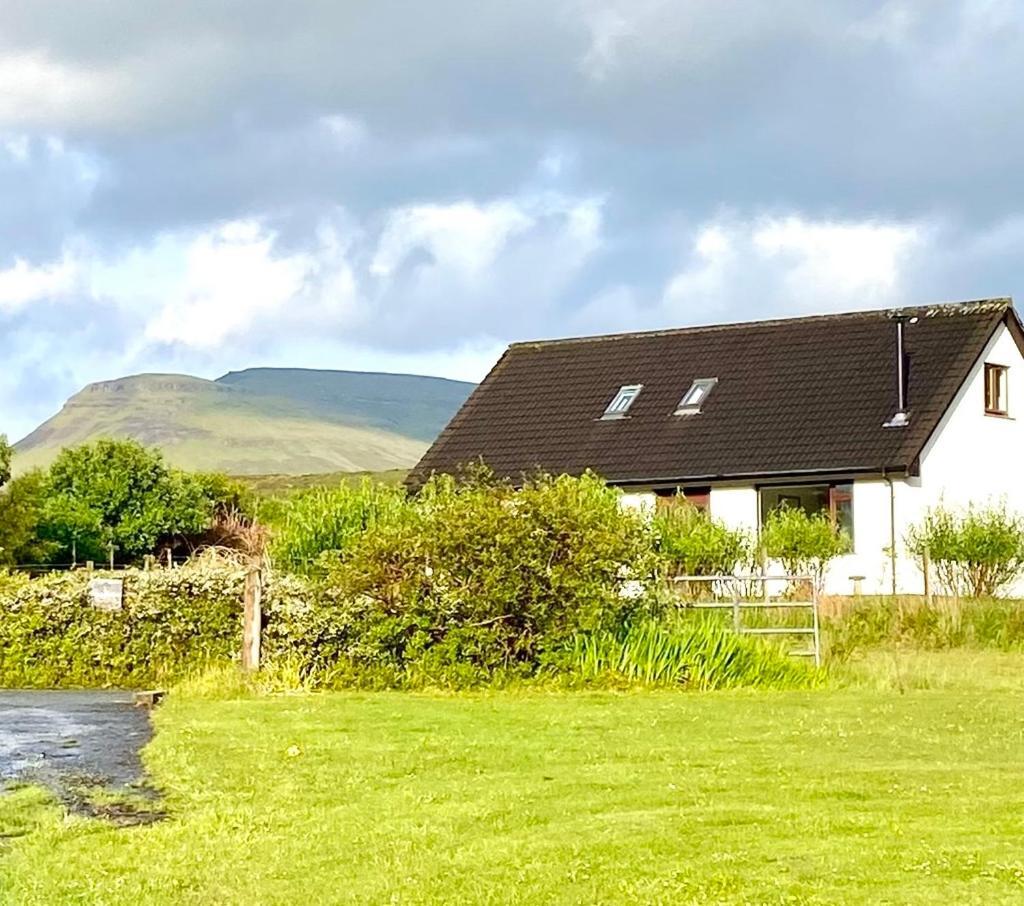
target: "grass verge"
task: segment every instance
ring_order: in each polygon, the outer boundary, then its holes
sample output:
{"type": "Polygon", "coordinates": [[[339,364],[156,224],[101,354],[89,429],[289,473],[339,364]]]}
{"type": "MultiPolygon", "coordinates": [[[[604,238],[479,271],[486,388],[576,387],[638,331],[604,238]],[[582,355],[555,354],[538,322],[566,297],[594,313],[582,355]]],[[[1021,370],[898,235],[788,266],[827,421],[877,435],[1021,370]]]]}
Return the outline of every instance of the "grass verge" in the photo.
{"type": "MultiPolygon", "coordinates": [[[[0,796],[0,902],[17,904],[112,903],[707,903],[1009,903],[1024,900],[1024,716],[1008,657],[1021,675],[1021,656],[977,653],[948,667],[945,680],[922,689],[873,675],[869,659],[850,667],[846,688],[776,691],[578,693],[502,692],[453,695],[336,693],[215,700],[175,694],[156,712],[157,734],[144,756],[155,782],[165,789],[169,820],[146,827],[116,828],[108,822],[66,817],[36,789],[0,796]]],[[[932,653],[933,673],[944,655],[932,653]]]]}

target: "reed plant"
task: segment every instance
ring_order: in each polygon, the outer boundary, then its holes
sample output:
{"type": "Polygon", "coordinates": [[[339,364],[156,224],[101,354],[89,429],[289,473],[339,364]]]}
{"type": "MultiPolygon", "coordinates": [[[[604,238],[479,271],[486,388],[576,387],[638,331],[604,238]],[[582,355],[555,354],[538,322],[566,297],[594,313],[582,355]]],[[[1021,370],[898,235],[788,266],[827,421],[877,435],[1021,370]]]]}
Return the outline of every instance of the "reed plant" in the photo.
{"type": "Polygon", "coordinates": [[[702,616],[666,621],[641,621],[616,632],[608,631],[577,634],[573,640],[570,659],[571,669],[587,680],[622,679],[648,685],[682,686],[698,690],[750,687],[796,688],[813,685],[818,675],[812,667],[789,656],[777,645],[735,635],[719,618],[702,616]]]}

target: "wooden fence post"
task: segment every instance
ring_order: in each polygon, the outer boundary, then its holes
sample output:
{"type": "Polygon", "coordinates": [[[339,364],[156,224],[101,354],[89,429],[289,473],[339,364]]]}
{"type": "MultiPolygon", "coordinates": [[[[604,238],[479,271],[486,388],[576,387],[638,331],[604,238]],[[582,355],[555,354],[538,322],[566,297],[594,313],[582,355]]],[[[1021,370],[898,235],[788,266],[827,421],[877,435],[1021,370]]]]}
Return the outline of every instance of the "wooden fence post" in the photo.
{"type": "Polygon", "coordinates": [[[923,562],[922,566],[924,579],[924,594],[926,603],[929,607],[932,603],[931,574],[931,568],[930,553],[927,547],[923,550],[923,562]]]}
{"type": "Polygon", "coordinates": [[[258,564],[251,564],[246,574],[244,589],[243,633],[242,667],[246,670],[258,670],[260,665],[262,617],[262,585],[263,581],[262,570],[258,564]]]}

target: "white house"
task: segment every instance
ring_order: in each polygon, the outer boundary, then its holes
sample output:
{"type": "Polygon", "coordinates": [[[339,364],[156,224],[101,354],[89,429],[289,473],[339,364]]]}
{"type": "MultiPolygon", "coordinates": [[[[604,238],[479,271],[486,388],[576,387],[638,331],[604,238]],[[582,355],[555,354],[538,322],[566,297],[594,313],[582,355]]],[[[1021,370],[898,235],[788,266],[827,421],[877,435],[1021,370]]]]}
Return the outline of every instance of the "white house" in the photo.
{"type": "Polygon", "coordinates": [[[924,588],[921,570],[905,553],[905,535],[930,506],[1004,501],[1008,508],[1024,513],[1024,420],[1024,329],[1009,299],[516,344],[510,347],[426,454],[409,479],[414,486],[433,472],[448,472],[480,459],[501,475],[515,477],[538,470],[576,475],[589,468],[623,490],[626,505],[651,508],[681,493],[725,523],[755,532],[770,508],[784,504],[827,513],[853,536],[853,552],[833,563],[825,586],[828,593],[852,593],[855,580],[865,593],[918,593],[924,588]]]}

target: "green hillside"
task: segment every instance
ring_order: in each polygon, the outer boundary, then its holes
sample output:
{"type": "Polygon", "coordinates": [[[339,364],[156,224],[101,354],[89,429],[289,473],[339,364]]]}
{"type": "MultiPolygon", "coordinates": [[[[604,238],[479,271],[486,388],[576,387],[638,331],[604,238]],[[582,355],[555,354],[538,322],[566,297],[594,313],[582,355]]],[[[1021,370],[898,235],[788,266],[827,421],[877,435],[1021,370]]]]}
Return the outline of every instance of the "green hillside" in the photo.
{"type": "Polygon", "coordinates": [[[183,375],[144,374],[90,385],[67,401],[63,409],[16,445],[15,467],[18,472],[49,463],[62,448],[102,437],[129,437],[162,449],[170,463],[184,468],[222,471],[239,475],[298,475],[329,472],[376,471],[411,468],[470,392],[472,384],[425,377],[291,369],[255,369],[227,374],[216,382],[183,375]]]}

